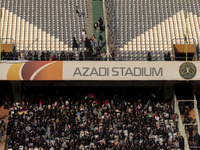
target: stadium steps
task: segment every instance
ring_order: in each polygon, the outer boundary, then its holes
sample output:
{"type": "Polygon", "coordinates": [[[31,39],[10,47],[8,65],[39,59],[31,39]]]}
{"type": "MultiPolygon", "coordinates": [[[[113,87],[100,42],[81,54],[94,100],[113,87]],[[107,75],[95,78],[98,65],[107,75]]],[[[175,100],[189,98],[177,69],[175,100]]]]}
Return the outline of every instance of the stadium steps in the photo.
{"type": "Polygon", "coordinates": [[[86,29],[88,36],[88,37],[92,37],[93,35],[93,15],[92,4],[92,0],[87,0],[88,15],[87,19],[86,17],[85,20],[86,29]]]}
{"type": "Polygon", "coordinates": [[[103,22],[103,27],[104,31],[102,31],[99,35],[94,28],[94,27],[93,28],[94,36],[96,37],[97,41],[100,34],[103,38],[102,45],[103,45],[103,49],[106,49],[106,43],[105,28],[104,16],[103,11],[103,1],[99,0],[93,0],[92,4],[93,10],[93,25],[95,25],[94,24],[99,18],[100,17],[102,18],[103,22]]]}

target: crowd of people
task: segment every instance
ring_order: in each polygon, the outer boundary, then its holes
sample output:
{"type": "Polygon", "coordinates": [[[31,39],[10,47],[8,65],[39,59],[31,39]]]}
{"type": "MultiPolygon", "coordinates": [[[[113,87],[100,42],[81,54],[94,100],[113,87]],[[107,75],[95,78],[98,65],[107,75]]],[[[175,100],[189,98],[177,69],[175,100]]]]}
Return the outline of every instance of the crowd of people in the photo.
{"type": "Polygon", "coordinates": [[[55,52],[46,51],[46,52],[44,51],[40,52],[34,51],[30,51],[26,52],[22,51],[20,52],[2,52],[1,55],[1,60],[27,60],[34,61],[32,60],[37,61],[49,61],[68,60],[68,61],[77,60],[75,55],[74,52],[65,52],[63,51],[59,53],[55,52]]]}
{"type": "MultiPolygon", "coordinates": [[[[86,30],[83,30],[82,35],[82,46],[83,44],[86,49],[85,51],[80,51],[79,56],[79,60],[106,60],[107,56],[106,51],[103,47],[103,38],[100,34],[98,37],[98,39],[93,35],[90,39],[88,36],[86,30]]],[[[73,38],[73,48],[77,48],[77,49],[79,48],[79,44],[77,43],[75,38],[73,38]]]]}
{"type": "Polygon", "coordinates": [[[137,101],[125,100],[119,100],[116,96],[112,99],[97,100],[93,94],[90,94],[82,100],[77,100],[69,99],[65,100],[61,97],[54,100],[40,98],[33,101],[32,102],[24,101],[12,104],[9,104],[10,113],[7,132],[8,138],[8,148],[17,149],[21,148],[26,150],[30,148],[56,150],[62,149],[85,150],[89,149],[94,150],[103,149],[112,150],[129,149],[142,150],[146,149],[153,150],[157,150],[164,149],[162,150],[178,149],[182,150],[184,146],[183,138],[179,137],[177,125],[177,116],[173,111],[173,107],[170,102],[156,102],[152,100],[144,100],[138,99],[137,101]]]}

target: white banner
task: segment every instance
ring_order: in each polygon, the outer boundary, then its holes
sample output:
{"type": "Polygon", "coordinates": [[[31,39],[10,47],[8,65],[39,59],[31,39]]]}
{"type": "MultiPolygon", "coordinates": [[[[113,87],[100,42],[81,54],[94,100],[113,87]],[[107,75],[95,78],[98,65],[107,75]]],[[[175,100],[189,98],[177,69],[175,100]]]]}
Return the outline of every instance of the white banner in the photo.
{"type": "Polygon", "coordinates": [[[124,61],[100,62],[97,61],[93,62],[64,62],[63,67],[64,67],[63,72],[63,80],[199,80],[200,78],[200,72],[197,72],[199,67],[200,67],[200,63],[199,62],[195,62],[189,63],[191,62],[186,62],[164,61],[147,61],[143,62],[139,61],[132,61],[130,62],[124,61]]]}
{"type": "Polygon", "coordinates": [[[198,62],[160,61],[109,61],[111,62],[103,61],[31,61],[33,62],[13,63],[15,62],[9,63],[0,63],[0,80],[69,80],[97,80],[101,81],[105,80],[112,81],[128,80],[132,81],[141,80],[147,80],[151,81],[155,80],[163,80],[161,81],[168,80],[200,80],[200,73],[198,68],[200,68],[200,63],[198,62]]]}

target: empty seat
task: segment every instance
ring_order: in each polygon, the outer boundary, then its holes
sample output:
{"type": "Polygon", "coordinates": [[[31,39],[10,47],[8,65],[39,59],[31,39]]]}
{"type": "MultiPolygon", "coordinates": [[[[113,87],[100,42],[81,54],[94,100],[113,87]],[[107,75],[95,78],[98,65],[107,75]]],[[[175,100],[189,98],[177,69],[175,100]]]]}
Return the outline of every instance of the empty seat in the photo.
{"type": "Polygon", "coordinates": [[[1,4],[2,12],[2,32],[3,42],[8,43],[13,39],[18,51],[31,50],[47,51],[45,50],[54,51],[63,51],[61,50],[69,51],[68,47],[72,49],[72,38],[75,37],[79,44],[81,37],[81,33],[85,26],[85,17],[88,17],[87,4],[87,0],[26,0],[6,0],[1,4]],[[83,15],[77,18],[76,15],[76,5],[83,15]]]}

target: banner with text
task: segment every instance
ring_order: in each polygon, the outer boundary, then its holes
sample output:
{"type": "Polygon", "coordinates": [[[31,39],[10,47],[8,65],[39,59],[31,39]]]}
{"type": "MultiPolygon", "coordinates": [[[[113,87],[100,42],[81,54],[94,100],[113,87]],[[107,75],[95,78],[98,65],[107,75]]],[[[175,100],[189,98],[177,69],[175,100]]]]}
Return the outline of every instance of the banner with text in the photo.
{"type": "Polygon", "coordinates": [[[33,61],[31,62],[18,62],[20,63],[12,62],[6,62],[0,63],[0,80],[67,80],[65,81],[74,80],[110,80],[110,81],[128,80],[132,81],[137,80],[150,80],[148,81],[155,80],[200,80],[200,71],[198,71],[200,67],[200,62],[185,62],[167,61],[169,62],[163,61],[134,61],[109,61],[111,62],[103,61],[43,61],[33,61]]]}

